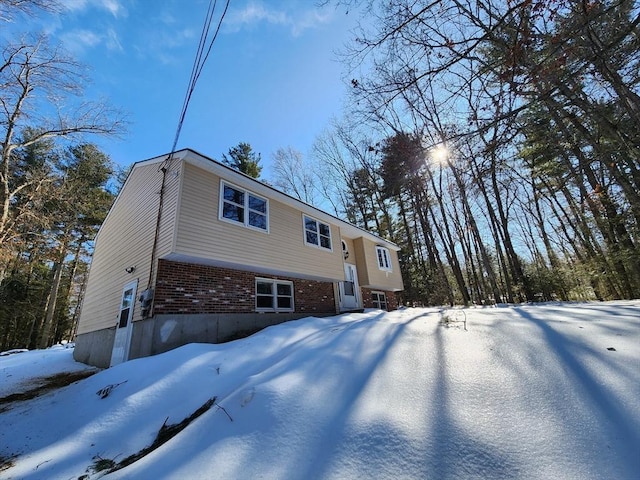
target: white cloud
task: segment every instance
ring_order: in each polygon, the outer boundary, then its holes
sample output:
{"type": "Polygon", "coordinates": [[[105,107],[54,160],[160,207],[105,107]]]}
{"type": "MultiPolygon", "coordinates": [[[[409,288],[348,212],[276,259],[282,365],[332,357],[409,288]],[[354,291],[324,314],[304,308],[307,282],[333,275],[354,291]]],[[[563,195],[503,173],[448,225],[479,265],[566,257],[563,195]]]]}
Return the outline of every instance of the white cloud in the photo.
{"type": "Polygon", "coordinates": [[[108,11],[110,13],[116,18],[126,16],[127,12],[120,0],[63,0],[62,4],[65,9],[72,11],[83,11],[90,8],[96,8],[108,11]]]}
{"type": "Polygon", "coordinates": [[[285,12],[274,10],[268,10],[263,4],[251,3],[242,10],[237,11],[235,21],[242,25],[245,25],[259,23],[263,21],[273,24],[286,24],[291,21],[285,12]]]}
{"type": "Polygon", "coordinates": [[[60,3],[62,3],[63,7],[67,9],[67,10],[74,11],[84,10],[87,6],[88,2],[87,0],[64,0],[60,3]]]}
{"type": "Polygon", "coordinates": [[[150,30],[144,33],[140,40],[137,41],[134,48],[140,58],[146,58],[150,56],[165,65],[169,65],[177,63],[181,58],[181,54],[179,50],[186,45],[191,46],[195,46],[196,36],[196,31],[191,28],[185,28],[168,31],[162,29],[150,30]]]}
{"type": "Polygon", "coordinates": [[[315,9],[309,9],[301,11],[288,11],[268,6],[259,1],[251,1],[244,8],[230,11],[224,22],[225,27],[229,31],[236,32],[246,27],[250,27],[261,23],[265,23],[282,26],[289,28],[293,36],[298,36],[306,30],[327,22],[330,18],[330,14],[321,14],[319,10],[315,9]]]}
{"type": "Polygon", "coordinates": [[[163,24],[168,26],[175,25],[177,21],[174,15],[166,11],[164,11],[159,14],[158,19],[163,24]]]}
{"type": "Polygon", "coordinates": [[[85,28],[79,28],[66,30],[60,22],[52,23],[48,28],[49,33],[57,35],[69,51],[75,54],[80,55],[88,49],[102,46],[111,51],[116,51],[120,52],[124,50],[118,34],[117,23],[122,18],[127,16],[127,11],[123,6],[123,0],[62,0],[61,4],[68,11],[75,14],[70,22],[74,20],[85,28]],[[106,12],[111,15],[100,15],[95,11],[106,12]]]}
{"type": "Polygon", "coordinates": [[[114,51],[123,51],[123,48],[118,36],[117,32],[113,29],[108,29],[106,33],[105,42],[108,49],[114,51]]]}
{"type": "Polygon", "coordinates": [[[101,6],[112,14],[116,18],[123,15],[126,15],[126,11],[118,0],[100,0],[101,6]]]}
{"type": "Polygon", "coordinates": [[[292,25],[292,34],[296,36],[300,35],[303,31],[308,29],[313,28],[321,24],[327,23],[331,17],[329,13],[322,14],[317,10],[308,10],[301,15],[292,25]]]}
{"type": "Polygon", "coordinates": [[[109,29],[102,33],[97,32],[84,29],[77,29],[68,31],[59,35],[59,37],[67,50],[76,54],[80,54],[89,49],[104,45],[108,50],[122,52],[123,48],[118,35],[114,29],[109,29]]]}
{"type": "Polygon", "coordinates": [[[92,31],[80,29],[81,30],[74,30],[63,33],[60,37],[66,48],[71,51],[77,53],[83,51],[87,48],[95,47],[97,45],[101,42],[101,37],[92,31]]]}

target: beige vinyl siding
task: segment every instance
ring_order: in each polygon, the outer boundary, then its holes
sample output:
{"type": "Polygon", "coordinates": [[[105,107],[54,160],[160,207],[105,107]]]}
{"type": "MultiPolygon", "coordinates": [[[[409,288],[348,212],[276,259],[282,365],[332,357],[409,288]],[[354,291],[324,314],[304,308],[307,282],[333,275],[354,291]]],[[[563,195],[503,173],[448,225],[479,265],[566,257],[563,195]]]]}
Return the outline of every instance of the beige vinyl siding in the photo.
{"type": "MultiPolygon", "coordinates": [[[[352,263],[356,264],[356,268],[358,268],[354,244],[353,240],[348,238],[343,237],[341,240],[345,242],[349,256],[345,261],[345,262],[352,263]]],[[[341,246],[340,244],[340,248],[342,248],[341,246]]]]}
{"type": "MultiPolygon", "coordinates": [[[[115,326],[118,317],[122,290],[125,284],[138,278],[138,294],[147,287],[150,268],[150,261],[156,223],[162,172],[158,171],[158,163],[134,166],[120,194],[97,235],[85,296],[82,307],[78,331],[81,334],[115,326]],[[135,265],[135,271],[131,274],[126,273],[125,269],[135,265]]],[[[165,190],[164,205],[157,255],[162,256],[172,249],[173,231],[178,191],[180,162],[176,162],[172,170],[168,172],[165,190]]],[[[140,319],[139,302],[134,307],[134,321],[140,319]]]]}
{"type": "MultiPolygon", "coordinates": [[[[302,212],[272,198],[268,198],[269,232],[260,231],[219,219],[220,177],[191,164],[185,164],[183,186],[179,211],[175,253],[199,257],[206,260],[223,262],[248,269],[255,267],[293,276],[312,277],[334,281],[343,280],[344,276],[339,230],[335,225],[331,225],[333,252],[305,245],[304,240],[302,212]]],[[[242,184],[230,183],[254,193],[249,182],[242,184]]]]}
{"type": "Polygon", "coordinates": [[[360,286],[365,286],[369,284],[369,267],[367,264],[367,260],[363,243],[364,239],[361,237],[352,240],[353,250],[351,250],[350,261],[356,264],[356,265],[360,286]]]}
{"type": "Polygon", "coordinates": [[[358,277],[362,287],[372,288],[390,291],[398,291],[403,289],[403,284],[398,260],[397,251],[389,249],[392,266],[392,271],[389,272],[379,269],[376,251],[376,243],[364,237],[361,237],[353,240],[356,257],[356,264],[358,271],[358,277]]]}

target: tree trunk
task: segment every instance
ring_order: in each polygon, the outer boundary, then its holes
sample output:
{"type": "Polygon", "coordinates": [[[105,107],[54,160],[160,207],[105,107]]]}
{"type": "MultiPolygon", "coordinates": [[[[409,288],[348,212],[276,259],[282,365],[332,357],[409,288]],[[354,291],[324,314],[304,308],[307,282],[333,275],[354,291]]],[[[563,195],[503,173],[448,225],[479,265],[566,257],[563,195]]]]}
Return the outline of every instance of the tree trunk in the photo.
{"type": "Polygon", "coordinates": [[[42,349],[49,347],[50,340],[57,301],[58,293],[61,283],[66,247],[61,246],[61,253],[53,264],[54,273],[51,288],[47,300],[45,311],[45,315],[38,347],[42,349]]]}
{"type": "Polygon", "coordinates": [[[471,300],[469,292],[455,250],[455,243],[451,233],[449,223],[447,219],[448,216],[444,205],[442,193],[442,188],[438,189],[435,183],[435,180],[431,171],[428,174],[434,194],[437,200],[441,215],[441,222],[438,222],[433,211],[431,211],[433,222],[442,241],[446,256],[461,294],[464,306],[468,306],[471,300]]]}

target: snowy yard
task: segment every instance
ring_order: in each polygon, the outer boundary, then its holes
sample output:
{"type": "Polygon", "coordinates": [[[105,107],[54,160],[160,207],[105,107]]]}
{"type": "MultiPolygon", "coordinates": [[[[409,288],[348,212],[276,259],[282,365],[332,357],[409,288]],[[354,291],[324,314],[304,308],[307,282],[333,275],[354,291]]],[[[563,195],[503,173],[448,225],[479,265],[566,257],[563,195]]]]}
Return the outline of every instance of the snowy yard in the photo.
{"type": "Polygon", "coordinates": [[[595,479],[636,480],[640,478],[640,301],[533,305],[457,310],[407,309],[389,313],[376,311],[325,318],[309,318],[269,328],[251,337],[221,345],[192,344],[158,356],[130,361],[31,399],[8,401],[7,396],[26,391],[35,385],[33,378],[68,372],[89,372],[90,368],[72,361],[72,349],[57,348],[0,356],[0,465],[0,479],[149,479],[504,479],[595,479]],[[163,425],[178,424],[203,406],[198,416],[165,443],[150,448],[163,425]],[[457,322],[443,323],[443,317],[457,322]]]}

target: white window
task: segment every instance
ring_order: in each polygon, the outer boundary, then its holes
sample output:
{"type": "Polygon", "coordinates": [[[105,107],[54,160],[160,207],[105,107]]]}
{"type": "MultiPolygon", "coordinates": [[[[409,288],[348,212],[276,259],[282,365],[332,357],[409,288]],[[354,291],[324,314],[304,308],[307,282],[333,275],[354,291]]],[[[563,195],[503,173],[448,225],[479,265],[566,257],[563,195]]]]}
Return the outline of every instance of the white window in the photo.
{"type": "Polygon", "coordinates": [[[386,294],[383,292],[376,291],[372,291],[371,293],[372,297],[373,307],[378,309],[387,310],[388,304],[387,306],[386,294]]]}
{"type": "Polygon", "coordinates": [[[256,278],[256,310],[268,312],[290,312],[294,311],[293,287],[293,283],[289,281],[268,279],[260,278],[256,278]]]}
{"type": "Polygon", "coordinates": [[[378,265],[379,269],[387,271],[392,271],[392,267],[390,253],[388,249],[384,247],[376,246],[376,253],[378,265]]]}
{"type": "Polygon", "coordinates": [[[249,191],[226,183],[221,181],[220,208],[219,218],[221,219],[264,231],[268,231],[268,200],[258,196],[249,191]]]}
{"type": "Polygon", "coordinates": [[[303,218],[304,223],[305,239],[305,244],[315,246],[329,250],[332,250],[331,233],[330,226],[315,219],[304,215],[303,218]]]}

